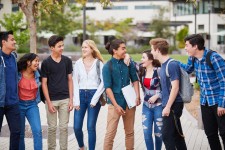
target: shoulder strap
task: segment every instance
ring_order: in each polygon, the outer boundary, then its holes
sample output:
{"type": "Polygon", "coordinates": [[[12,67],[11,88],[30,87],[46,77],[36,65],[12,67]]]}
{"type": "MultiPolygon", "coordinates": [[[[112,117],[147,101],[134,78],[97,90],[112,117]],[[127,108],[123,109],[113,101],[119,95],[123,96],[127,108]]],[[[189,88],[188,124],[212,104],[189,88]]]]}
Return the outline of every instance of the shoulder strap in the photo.
{"type": "Polygon", "coordinates": [[[210,50],[209,51],[206,55],[206,63],[212,70],[213,68],[213,66],[210,59],[212,53],[216,51],[210,50]]]}
{"type": "Polygon", "coordinates": [[[98,58],[96,64],[96,69],[98,77],[99,83],[101,82],[100,73],[100,60],[98,58]]]}
{"type": "Polygon", "coordinates": [[[166,75],[168,78],[169,76],[170,78],[168,69],[169,63],[172,61],[176,61],[174,59],[170,59],[167,64],[166,67],[166,75]]]}

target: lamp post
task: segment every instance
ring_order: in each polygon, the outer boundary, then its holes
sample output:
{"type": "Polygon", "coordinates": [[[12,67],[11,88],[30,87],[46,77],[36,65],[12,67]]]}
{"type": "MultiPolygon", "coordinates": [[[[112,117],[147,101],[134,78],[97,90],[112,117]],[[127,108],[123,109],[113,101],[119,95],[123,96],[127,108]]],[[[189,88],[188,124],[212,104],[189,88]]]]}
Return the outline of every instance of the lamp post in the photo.
{"type": "Polygon", "coordinates": [[[211,16],[210,18],[212,3],[211,5],[211,0],[208,0],[208,8],[209,20],[208,25],[209,23],[209,29],[208,33],[209,31],[208,36],[208,47],[210,50],[210,42],[211,36],[210,38],[211,34],[210,36],[210,30],[211,16]]]}
{"type": "Polygon", "coordinates": [[[83,41],[86,40],[86,4],[84,4],[83,7],[83,41]]]}
{"type": "Polygon", "coordinates": [[[197,19],[197,11],[196,13],[197,10],[196,9],[197,5],[194,5],[194,10],[195,22],[195,28],[194,26],[195,30],[195,35],[197,32],[196,31],[197,19]]]}

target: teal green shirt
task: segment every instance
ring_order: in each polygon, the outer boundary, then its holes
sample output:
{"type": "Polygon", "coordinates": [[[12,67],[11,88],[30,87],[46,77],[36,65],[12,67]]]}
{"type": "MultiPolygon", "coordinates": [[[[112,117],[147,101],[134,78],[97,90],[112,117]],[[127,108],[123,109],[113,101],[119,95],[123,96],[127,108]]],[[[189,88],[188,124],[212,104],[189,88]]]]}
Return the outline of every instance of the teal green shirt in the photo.
{"type": "MultiPolygon", "coordinates": [[[[103,80],[105,89],[110,88],[111,88],[117,103],[125,110],[126,110],[127,103],[126,102],[121,89],[126,86],[130,84],[130,79],[132,83],[133,82],[138,81],[138,77],[137,77],[135,65],[132,63],[130,63],[129,67],[125,64],[123,60],[118,60],[112,57],[108,62],[104,65],[102,73],[103,73],[103,80]]],[[[108,101],[108,103],[111,103],[111,101],[108,101]]]]}

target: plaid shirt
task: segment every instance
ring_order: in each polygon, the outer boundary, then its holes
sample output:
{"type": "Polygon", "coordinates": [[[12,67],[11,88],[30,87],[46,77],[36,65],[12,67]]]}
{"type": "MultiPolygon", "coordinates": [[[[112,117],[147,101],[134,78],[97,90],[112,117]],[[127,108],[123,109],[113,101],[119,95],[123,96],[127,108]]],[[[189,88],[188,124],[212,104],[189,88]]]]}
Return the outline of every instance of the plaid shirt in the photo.
{"type": "Polygon", "coordinates": [[[180,66],[186,70],[189,73],[193,72],[195,69],[197,80],[200,86],[200,104],[204,106],[207,102],[209,106],[212,106],[218,104],[218,107],[222,107],[225,108],[225,62],[223,58],[217,53],[212,53],[210,57],[210,60],[213,66],[213,69],[208,66],[206,62],[206,54],[207,54],[209,50],[205,49],[204,52],[202,59],[195,59],[193,67],[192,61],[193,57],[189,57],[188,60],[187,64],[184,64],[180,63],[180,66]]]}

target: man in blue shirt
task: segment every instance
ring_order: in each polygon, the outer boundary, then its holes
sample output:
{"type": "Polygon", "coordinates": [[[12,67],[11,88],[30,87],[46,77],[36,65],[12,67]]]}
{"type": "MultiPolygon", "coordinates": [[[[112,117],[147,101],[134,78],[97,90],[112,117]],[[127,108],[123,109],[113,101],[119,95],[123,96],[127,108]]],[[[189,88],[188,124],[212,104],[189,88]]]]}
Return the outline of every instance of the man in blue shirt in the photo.
{"type": "Polygon", "coordinates": [[[136,106],[140,105],[139,85],[135,67],[133,63],[130,63],[128,67],[124,62],[126,51],[126,47],[124,41],[118,39],[112,40],[114,41],[106,43],[106,48],[113,57],[104,65],[103,70],[103,76],[104,86],[106,90],[107,96],[111,99],[107,102],[109,103],[108,107],[107,126],[103,149],[106,150],[112,150],[113,146],[113,142],[115,137],[120,117],[122,116],[124,124],[126,149],[130,150],[134,149],[134,132],[135,112],[136,108],[134,107],[128,110],[127,104],[124,97],[121,89],[126,86],[130,84],[130,79],[133,84],[135,90],[136,96],[136,106]]]}
{"type": "Polygon", "coordinates": [[[180,118],[182,114],[183,106],[184,106],[181,98],[179,94],[178,95],[179,90],[180,76],[180,70],[179,63],[175,61],[171,61],[169,64],[168,63],[169,62],[171,58],[170,58],[168,54],[169,46],[168,42],[164,39],[160,38],[158,38],[150,40],[149,44],[151,45],[151,53],[153,54],[154,58],[159,60],[162,65],[159,73],[162,92],[162,104],[163,108],[162,115],[163,117],[162,136],[163,141],[167,150],[173,150],[177,149],[181,150],[185,150],[187,149],[183,134],[180,118]],[[167,77],[166,73],[166,69],[167,63],[168,65],[168,69],[169,77],[167,77]]]}
{"type": "Polygon", "coordinates": [[[10,150],[17,150],[19,149],[20,129],[20,114],[18,102],[19,102],[18,97],[18,84],[17,67],[15,50],[16,48],[16,42],[14,38],[12,30],[7,32],[0,32],[0,48],[1,46],[0,53],[0,127],[2,127],[3,117],[5,115],[7,120],[10,132],[10,150]]]}
{"type": "Polygon", "coordinates": [[[180,63],[180,66],[185,69],[189,73],[195,71],[198,83],[199,83],[201,92],[200,95],[200,101],[202,114],[202,118],[205,132],[207,136],[210,147],[213,150],[222,150],[218,134],[218,128],[222,139],[224,147],[225,145],[225,62],[219,54],[215,52],[211,53],[210,60],[212,67],[210,67],[206,61],[206,57],[209,50],[204,47],[204,39],[201,35],[197,34],[193,34],[185,38],[185,48],[189,56],[187,64],[180,63]]]}

